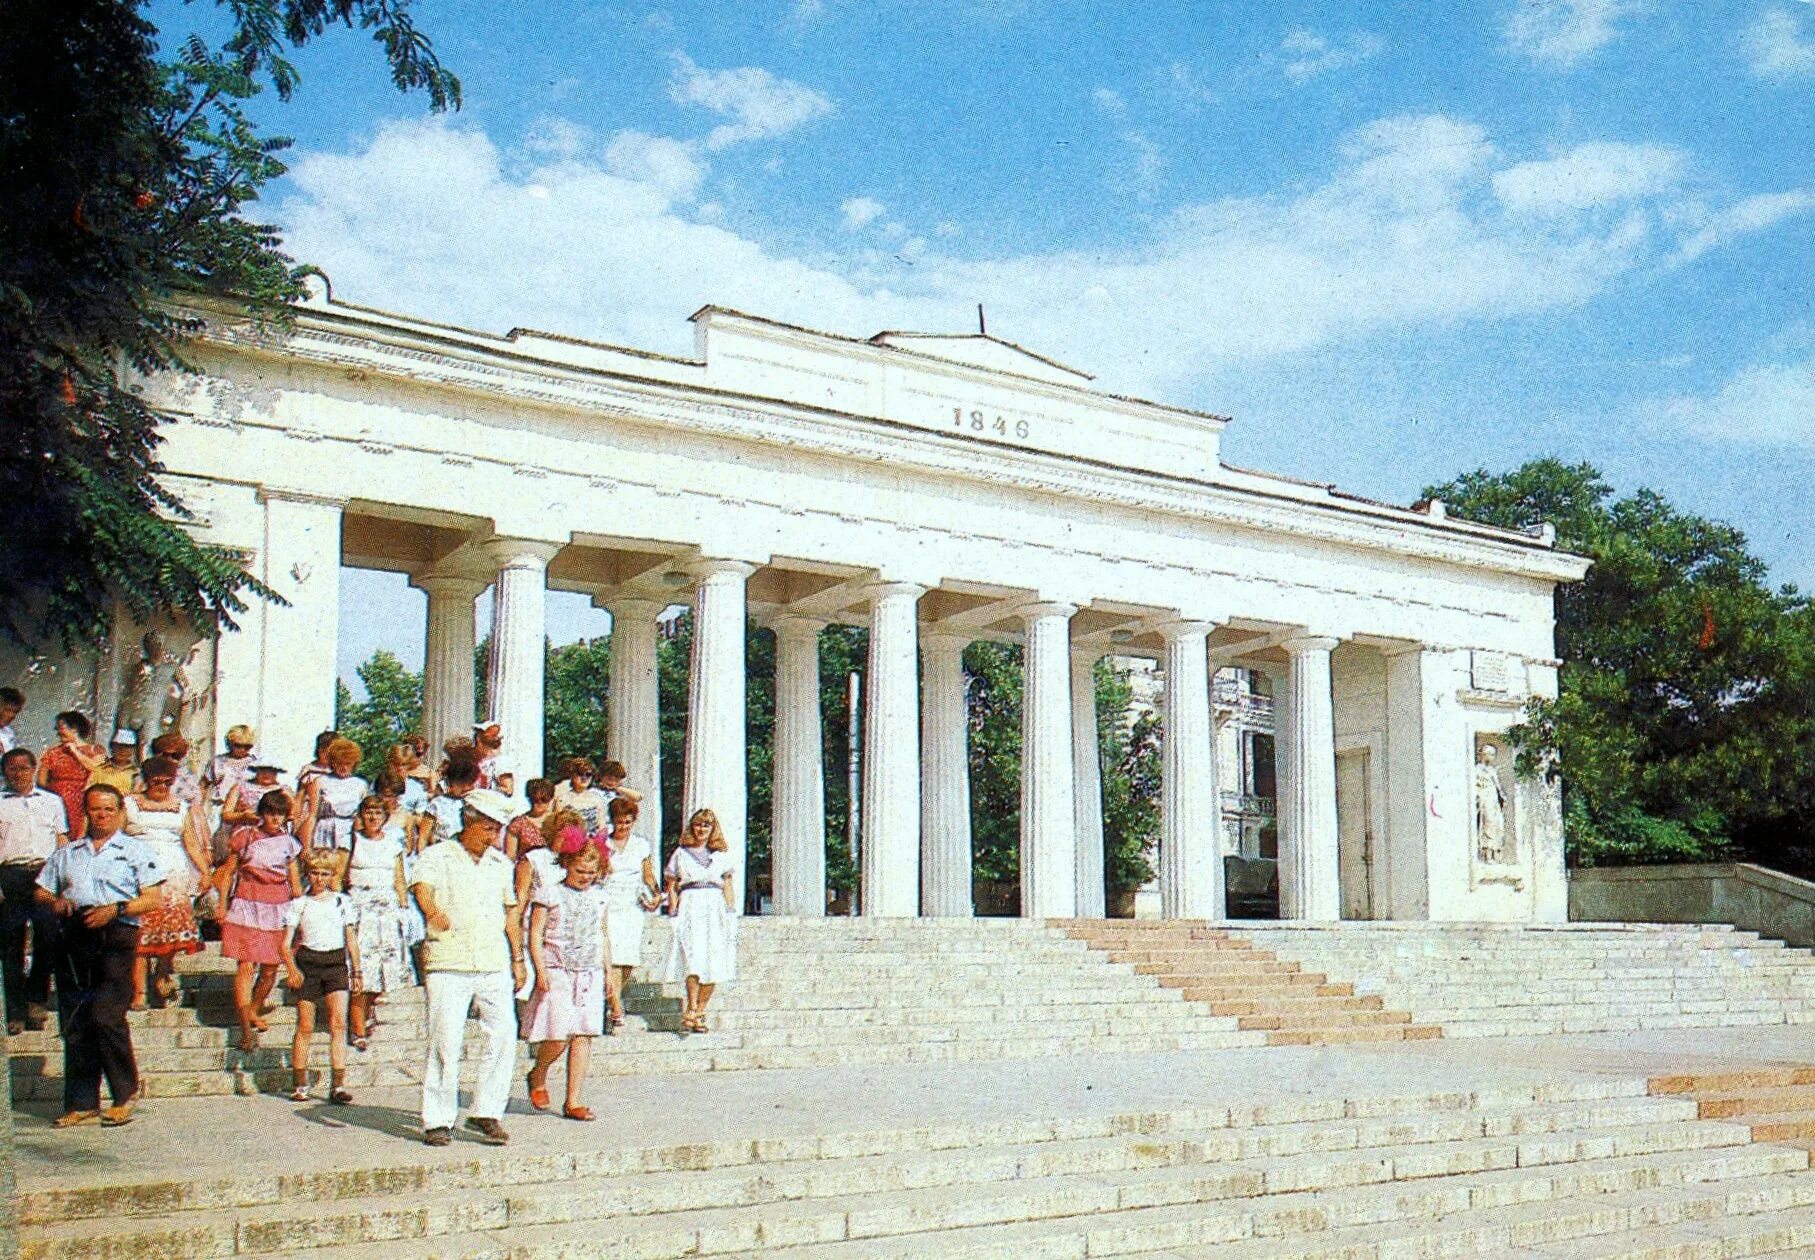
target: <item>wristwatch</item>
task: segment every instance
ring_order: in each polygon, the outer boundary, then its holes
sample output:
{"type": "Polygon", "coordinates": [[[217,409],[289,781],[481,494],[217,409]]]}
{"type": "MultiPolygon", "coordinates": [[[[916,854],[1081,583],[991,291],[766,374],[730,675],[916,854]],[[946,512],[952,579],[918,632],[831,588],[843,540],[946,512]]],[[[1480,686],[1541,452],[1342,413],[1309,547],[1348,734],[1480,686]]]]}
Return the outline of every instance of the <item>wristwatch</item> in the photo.
{"type": "Polygon", "coordinates": [[[125,901],[115,902],[116,918],[125,916],[127,903],[125,901]]]}

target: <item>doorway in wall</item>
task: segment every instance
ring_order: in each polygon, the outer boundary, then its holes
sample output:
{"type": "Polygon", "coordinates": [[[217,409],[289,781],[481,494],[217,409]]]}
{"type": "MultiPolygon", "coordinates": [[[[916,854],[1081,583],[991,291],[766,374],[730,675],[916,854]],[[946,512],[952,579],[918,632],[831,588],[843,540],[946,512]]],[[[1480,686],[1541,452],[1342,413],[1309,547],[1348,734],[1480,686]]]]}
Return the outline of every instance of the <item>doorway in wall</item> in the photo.
{"type": "Polygon", "coordinates": [[[1337,753],[1336,762],[1336,783],[1341,911],[1344,919],[1363,920],[1374,918],[1375,848],[1372,817],[1372,757],[1370,748],[1363,747],[1337,753]]]}

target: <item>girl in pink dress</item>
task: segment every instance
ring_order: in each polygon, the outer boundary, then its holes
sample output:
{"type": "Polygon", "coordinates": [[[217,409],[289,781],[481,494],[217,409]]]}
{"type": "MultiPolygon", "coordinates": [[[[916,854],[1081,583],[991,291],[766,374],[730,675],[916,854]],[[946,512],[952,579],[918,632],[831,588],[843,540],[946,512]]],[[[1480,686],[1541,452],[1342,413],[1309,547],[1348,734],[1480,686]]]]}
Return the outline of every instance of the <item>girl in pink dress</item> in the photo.
{"type": "Polygon", "coordinates": [[[564,877],[559,884],[545,884],[538,890],[531,914],[529,951],[535,966],[535,986],[525,1014],[525,1036],[533,1045],[534,1065],[528,1077],[529,1099],[538,1110],[549,1109],[548,1072],[565,1052],[567,1059],[564,1117],[589,1122],[595,1114],[580,1102],[594,1038],[604,1032],[606,973],[610,958],[605,889],[598,883],[606,865],[600,836],[589,836],[576,826],[560,835],[558,855],[564,877]]]}
{"type": "Polygon", "coordinates": [[[239,962],[233,987],[240,1027],[240,1049],[248,1051],[258,1048],[257,1033],[266,1030],[266,1003],[280,970],[287,903],[302,893],[302,882],[298,862],[303,845],[289,830],[294,799],[281,789],[266,793],[258,803],[259,825],[241,827],[229,838],[227,859],[220,872],[219,883],[229,899],[222,931],[222,954],[239,962]]]}

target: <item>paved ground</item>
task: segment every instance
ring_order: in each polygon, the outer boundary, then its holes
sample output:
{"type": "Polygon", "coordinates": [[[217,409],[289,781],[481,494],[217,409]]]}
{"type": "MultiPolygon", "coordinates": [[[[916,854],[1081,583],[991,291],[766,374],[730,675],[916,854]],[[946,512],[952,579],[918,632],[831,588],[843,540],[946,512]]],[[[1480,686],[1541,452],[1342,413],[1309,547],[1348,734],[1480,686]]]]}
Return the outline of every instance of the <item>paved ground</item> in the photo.
{"type": "MultiPolygon", "coordinates": [[[[1625,1078],[1771,1064],[1815,1064],[1815,1025],[1402,1043],[1378,1047],[1264,1048],[1138,1056],[735,1073],[595,1080],[588,1093],[600,1121],[582,1124],[530,1113],[520,1082],[511,1104],[512,1154],[554,1154],[734,1139],[851,1133],[945,1123],[965,1124],[1323,1099],[1372,1098],[1486,1090],[1496,1086],[1608,1076],[1625,1078]]],[[[471,1159],[486,1149],[466,1139],[441,1152],[420,1146],[414,1089],[363,1091],[355,1106],[297,1105],[275,1096],[153,1101],[125,1129],[52,1132],[47,1123],[55,1108],[34,1105],[15,1114],[17,1168],[21,1189],[224,1174],[249,1175],[471,1159]]]]}

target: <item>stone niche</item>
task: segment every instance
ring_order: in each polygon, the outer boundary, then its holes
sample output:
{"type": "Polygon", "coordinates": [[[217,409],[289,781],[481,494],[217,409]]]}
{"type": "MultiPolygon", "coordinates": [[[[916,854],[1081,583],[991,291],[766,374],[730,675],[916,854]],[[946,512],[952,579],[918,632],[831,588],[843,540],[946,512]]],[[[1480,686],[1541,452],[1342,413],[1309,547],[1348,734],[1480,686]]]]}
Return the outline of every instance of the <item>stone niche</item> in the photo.
{"type": "Polygon", "coordinates": [[[192,759],[206,759],[214,736],[215,653],[214,639],[175,619],[161,618],[155,625],[140,625],[121,611],[111,631],[99,641],[66,655],[59,651],[31,653],[9,644],[0,647],[0,683],[16,687],[26,696],[26,708],[14,724],[21,744],[39,752],[55,743],[55,715],[73,709],[93,720],[96,743],[106,744],[113,730],[128,729],[138,736],[142,748],[163,732],[178,730],[192,743],[192,759]]]}
{"type": "Polygon", "coordinates": [[[1525,822],[1526,802],[1515,768],[1515,755],[1504,730],[1478,730],[1473,734],[1470,748],[1471,780],[1470,839],[1472,886],[1503,885],[1521,891],[1526,883],[1521,874],[1525,866],[1521,825],[1525,822]]]}

